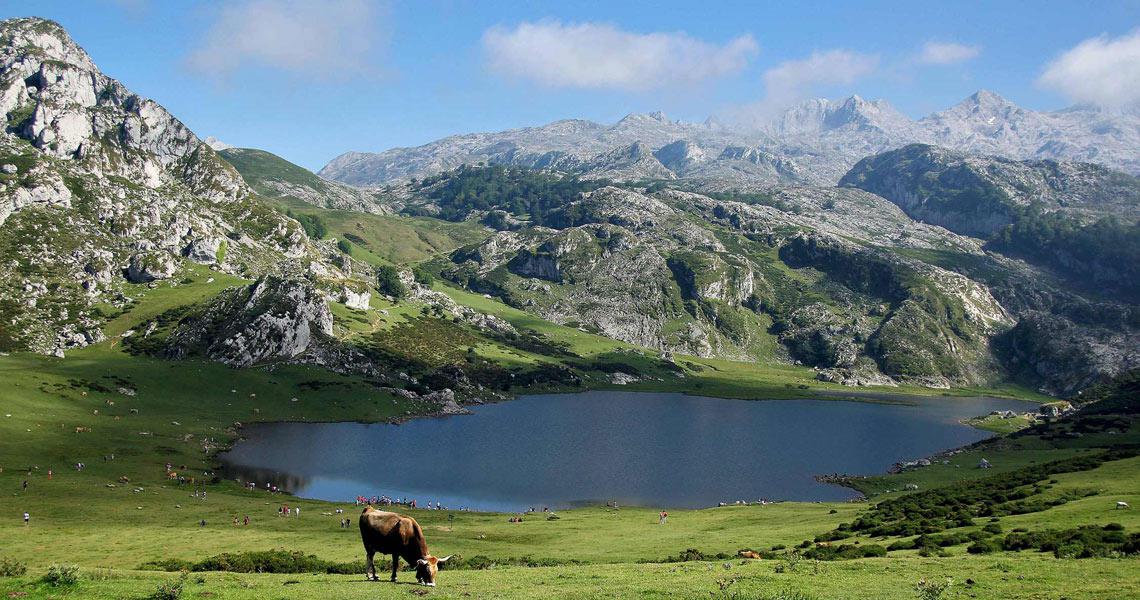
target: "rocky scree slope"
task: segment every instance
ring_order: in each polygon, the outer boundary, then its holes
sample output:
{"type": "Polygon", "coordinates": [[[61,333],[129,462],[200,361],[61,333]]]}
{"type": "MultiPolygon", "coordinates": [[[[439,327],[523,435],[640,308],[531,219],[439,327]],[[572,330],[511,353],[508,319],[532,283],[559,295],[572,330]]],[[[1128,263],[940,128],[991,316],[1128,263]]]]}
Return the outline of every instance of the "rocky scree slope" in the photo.
{"type": "Polygon", "coordinates": [[[105,313],[130,307],[131,284],[176,278],[186,264],[197,263],[246,277],[273,271],[300,273],[310,271],[331,279],[350,277],[352,264],[309,240],[298,223],[256,202],[239,174],[196,135],[156,102],[140,97],[98,70],[88,55],[53,21],[31,18],[0,21],[0,110],[7,119],[0,140],[0,308],[0,350],[27,350],[56,354],[100,340],[105,313]]]}
{"type": "Polygon", "coordinates": [[[777,184],[832,185],[857,162],[866,156],[914,143],[935,144],[970,153],[993,154],[1019,159],[1048,159],[1092,162],[1133,174],[1140,173],[1140,113],[1081,106],[1055,112],[1038,112],[1024,109],[989,91],[980,91],[953,107],[914,121],[881,100],[870,101],[854,96],[841,101],[807,100],[766,122],[726,126],[712,119],[696,124],[670,120],[662,113],[630,114],[612,126],[583,120],[564,120],[537,127],[452,136],[414,148],[396,148],[379,153],[349,152],[335,158],[318,173],[323,177],[356,186],[375,186],[433,175],[467,164],[489,163],[576,172],[588,176],[628,181],[681,178],[712,192],[777,184]]]}

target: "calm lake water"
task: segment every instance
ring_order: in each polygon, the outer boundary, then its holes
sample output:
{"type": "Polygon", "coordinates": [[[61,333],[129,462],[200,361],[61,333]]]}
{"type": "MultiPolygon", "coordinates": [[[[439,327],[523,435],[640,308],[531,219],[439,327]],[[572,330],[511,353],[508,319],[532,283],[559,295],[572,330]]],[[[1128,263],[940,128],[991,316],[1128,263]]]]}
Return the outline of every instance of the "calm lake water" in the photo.
{"type": "Polygon", "coordinates": [[[250,425],[243,434],[248,438],[223,457],[226,476],[264,485],[268,480],[302,497],[347,501],[361,494],[416,498],[419,504],[438,501],[451,508],[514,511],[533,506],[561,507],[615,500],[622,504],[672,508],[705,507],[738,500],[842,500],[854,495],[848,489],[816,482],[812,475],[824,473],[878,474],[900,460],[911,460],[983,439],[990,434],[958,423],[959,419],[999,410],[1031,410],[1031,403],[987,398],[907,398],[912,404],[883,404],[829,400],[742,401],[661,393],[595,391],[578,394],[535,395],[475,408],[472,415],[418,419],[400,425],[344,423],[290,423],[250,425]]]}

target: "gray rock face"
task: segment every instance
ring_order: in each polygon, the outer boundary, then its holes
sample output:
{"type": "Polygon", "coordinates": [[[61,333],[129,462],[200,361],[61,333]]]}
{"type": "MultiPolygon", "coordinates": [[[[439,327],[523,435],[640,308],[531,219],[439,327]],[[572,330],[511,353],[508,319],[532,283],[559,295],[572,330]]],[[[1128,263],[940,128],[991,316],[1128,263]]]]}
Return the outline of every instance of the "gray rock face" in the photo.
{"type": "Polygon", "coordinates": [[[324,177],[357,186],[379,185],[432,175],[466,164],[491,163],[584,172],[586,176],[625,180],[681,178],[691,180],[710,190],[755,187],[776,183],[833,184],[861,158],[912,143],[938,144],[958,151],[1000,155],[1018,159],[1045,159],[1087,161],[1134,174],[1140,173],[1140,115],[1082,107],[1047,113],[1022,109],[990,92],[981,91],[949,109],[914,122],[882,100],[869,101],[853,96],[842,101],[809,100],[792,107],[773,120],[730,128],[711,120],[701,125],[671,121],[660,115],[629,115],[612,126],[574,119],[509,131],[451,136],[416,148],[396,148],[378,154],[350,152],[337,157],[319,172],[324,177]]]}
{"type": "Polygon", "coordinates": [[[342,286],[340,300],[347,307],[351,309],[364,311],[370,309],[371,292],[367,291],[356,291],[346,286],[342,286]]]}
{"type": "Polygon", "coordinates": [[[865,158],[858,163],[840,180],[839,185],[860,188],[891,200],[912,217],[967,235],[986,238],[1011,222],[1015,211],[1034,204],[1048,211],[1061,211],[1086,221],[1110,214],[1132,220],[1140,216],[1140,179],[1088,163],[1045,161],[1020,161],[988,156],[972,156],[934,146],[912,145],[900,149],[865,158]]]}
{"type": "Polygon", "coordinates": [[[557,250],[557,245],[545,250],[540,249],[537,253],[523,248],[507,263],[508,270],[520,276],[541,279],[557,283],[562,282],[562,275],[557,261],[549,250],[557,250]]]}
{"type": "Polygon", "coordinates": [[[209,302],[198,317],[180,326],[170,335],[168,347],[170,355],[177,358],[199,354],[238,368],[274,361],[294,359],[333,335],[332,315],[324,296],[309,283],[266,276],[247,288],[228,290],[209,302]]]}
{"type": "MultiPolygon", "coordinates": [[[[27,115],[18,125],[16,132],[45,154],[60,159],[84,159],[97,164],[102,173],[119,175],[151,187],[158,187],[179,177],[173,168],[181,162],[188,167],[195,161],[191,157],[203,144],[189,129],[155,102],[133,94],[118,82],[101,74],[89,57],[56,23],[39,19],[8,19],[0,25],[6,42],[0,49],[0,111],[9,114],[27,115]]],[[[233,172],[221,170],[186,181],[196,192],[218,200],[235,197],[243,186],[233,172]]]]}
{"type": "Polygon", "coordinates": [[[182,123],[154,101],[142,98],[97,70],[90,57],[56,24],[39,18],[0,20],[0,105],[9,125],[0,136],[0,179],[0,255],[0,305],[19,308],[3,311],[2,320],[19,335],[4,338],[6,348],[56,354],[99,338],[102,313],[94,308],[99,303],[124,304],[120,293],[127,282],[152,282],[168,278],[187,260],[209,264],[216,261],[222,240],[227,240],[226,268],[250,276],[298,269],[290,260],[305,261],[335,280],[346,276],[309,240],[298,223],[253,201],[240,175],[182,123]],[[41,265],[37,272],[27,276],[20,264],[41,265]]]}
{"type": "Polygon", "coordinates": [[[183,250],[183,254],[187,259],[200,264],[215,264],[222,245],[222,240],[215,238],[197,238],[192,240],[183,250]]]}
{"type": "Polygon", "coordinates": [[[1111,328],[1082,326],[1063,316],[1033,311],[1023,316],[1017,325],[999,339],[1012,368],[1031,381],[1037,382],[1044,391],[1063,396],[1070,395],[1090,385],[1102,382],[1140,366],[1140,332],[1128,327],[1111,328]]]}

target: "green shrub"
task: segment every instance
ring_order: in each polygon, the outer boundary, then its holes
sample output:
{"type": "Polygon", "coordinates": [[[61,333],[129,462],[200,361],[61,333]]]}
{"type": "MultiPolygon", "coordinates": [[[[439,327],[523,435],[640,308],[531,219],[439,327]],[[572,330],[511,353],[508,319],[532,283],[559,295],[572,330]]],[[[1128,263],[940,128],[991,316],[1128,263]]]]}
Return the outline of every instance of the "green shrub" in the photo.
{"type": "Polygon", "coordinates": [[[63,564],[56,564],[50,566],[47,572],[42,579],[43,582],[54,587],[72,586],[78,583],[79,577],[79,568],[77,565],[63,564]]]}
{"type": "Polygon", "coordinates": [[[811,559],[824,560],[845,560],[876,557],[886,557],[887,549],[880,545],[874,544],[861,545],[853,544],[844,544],[839,546],[817,546],[807,549],[804,553],[804,557],[811,559]]]}
{"type": "Polygon", "coordinates": [[[430,287],[435,282],[435,275],[425,266],[417,264],[418,265],[413,266],[412,271],[414,279],[419,284],[430,287]]]}
{"type": "Polygon", "coordinates": [[[27,571],[27,567],[25,563],[5,557],[0,559],[0,577],[15,577],[25,575],[27,571]]]}
{"type": "Polygon", "coordinates": [[[291,211],[287,211],[287,216],[291,217],[297,220],[309,237],[315,239],[322,239],[327,235],[328,231],[326,224],[319,216],[313,215],[294,213],[291,211]]]}
{"type": "Polygon", "coordinates": [[[243,552],[239,553],[224,553],[193,562],[175,559],[167,559],[148,562],[139,567],[144,570],[181,571],[191,571],[195,572],[214,571],[252,573],[318,573],[341,574],[359,574],[365,571],[364,563],[337,563],[323,560],[299,551],[279,550],[243,552]]]}
{"type": "Polygon", "coordinates": [[[917,596],[921,600],[939,600],[949,589],[952,585],[952,580],[948,578],[945,581],[939,582],[931,580],[922,579],[917,582],[914,588],[917,596]]]}
{"type": "Polygon", "coordinates": [[[999,551],[1002,549],[1002,545],[1000,541],[995,539],[990,539],[988,540],[980,540],[967,547],[967,552],[971,554],[987,554],[999,551]]]}
{"type": "Polygon", "coordinates": [[[181,576],[176,580],[164,582],[158,585],[154,592],[148,598],[151,600],[178,600],[182,597],[187,580],[188,574],[183,572],[181,576]]]}
{"type": "Polygon", "coordinates": [[[1002,549],[1009,551],[1036,550],[1043,552],[1052,552],[1057,558],[1090,558],[1140,554],[1140,533],[1125,534],[1122,526],[1118,529],[1110,526],[1100,527],[1092,525],[1085,525],[1073,529],[1061,530],[1048,530],[1036,532],[1012,532],[1002,542],[1002,549]]]}

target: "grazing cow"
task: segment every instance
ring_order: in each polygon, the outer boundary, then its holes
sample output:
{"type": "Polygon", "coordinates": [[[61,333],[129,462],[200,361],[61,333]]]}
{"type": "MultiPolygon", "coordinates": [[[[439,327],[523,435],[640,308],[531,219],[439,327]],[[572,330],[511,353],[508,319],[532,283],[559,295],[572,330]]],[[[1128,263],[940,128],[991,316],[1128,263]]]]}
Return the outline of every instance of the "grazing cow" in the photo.
{"type": "Polygon", "coordinates": [[[359,519],[359,523],[362,539],[366,551],[367,579],[377,580],[373,558],[376,553],[392,555],[392,568],[391,581],[396,581],[400,557],[416,568],[416,578],[419,583],[429,586],[435,586],[436,567],[452,557],[438,558],[430,555],[422,530],[415,519],[395,513],[377,510],[370,506],[365,508],[359,519]]]}
{"type": "Polygon", "coordinates": [[[1119,501],[1117,502],[1116,503],[1116,509],[1126,509],[1130,508],[1129,504],[1127,502],[1119,501]]]}

